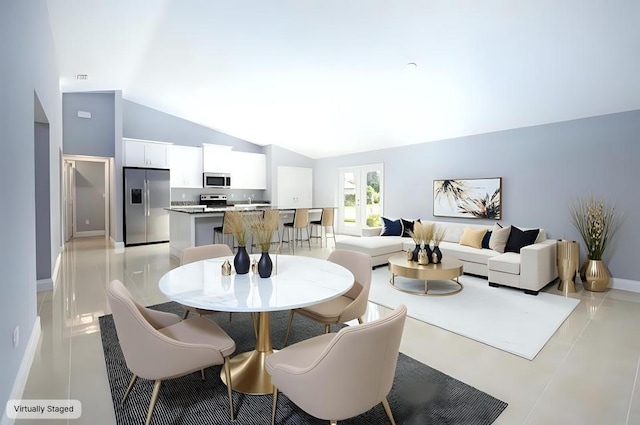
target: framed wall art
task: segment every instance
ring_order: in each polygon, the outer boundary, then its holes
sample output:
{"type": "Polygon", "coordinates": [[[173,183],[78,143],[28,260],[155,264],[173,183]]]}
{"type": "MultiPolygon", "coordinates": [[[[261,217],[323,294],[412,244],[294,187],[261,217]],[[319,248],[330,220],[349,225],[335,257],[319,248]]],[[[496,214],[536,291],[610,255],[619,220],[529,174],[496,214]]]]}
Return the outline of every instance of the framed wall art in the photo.
{"type": "Polygon", "coordinates": [[[442,180],[434,180],[433,187],[433,216],[500,220],[502,216],[501,205],[501,194],[502,178],[464,179],[442,180]]]}

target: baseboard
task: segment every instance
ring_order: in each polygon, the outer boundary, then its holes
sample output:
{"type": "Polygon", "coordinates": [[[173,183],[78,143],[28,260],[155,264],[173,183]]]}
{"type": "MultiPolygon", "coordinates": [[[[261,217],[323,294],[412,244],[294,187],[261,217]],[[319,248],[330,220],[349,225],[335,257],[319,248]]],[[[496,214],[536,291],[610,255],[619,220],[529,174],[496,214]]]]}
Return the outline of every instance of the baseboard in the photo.
{"type": "Polygon", "coordinates": [[[125,246],[124,247],[124,242],[117,242],[111,237],[109,238],[110,242],[110,244],[116,251],[124,250],[125,246]]]}
{"type": "Polygon", "coordinates": [[[40,279],[36,281],[37,287],[37,292],[49,291],[54,289],[54,282],[52,278],[46,278],[44,279],[40,279]]]}
{"type": "Polygon", "coordinates": [[[610,288],[628,291],[633,292],[640,293],[640,281],[618,278],[612,278],[610,288]]]}
{"type": "Polygon", "coordinates": [[[74,233],[74,237],[87,237],[102,236],[106,235],[104,230],[97,230],[95,231],[78,231],[74,233]]]}
{"type": "MultiPolygon", "coordinates": [[[[28,343],[26,347],[24,355],[17,373],[9,399],[10,400],[21,399],[23,395],[26,385],[31,367],[32,366],[40,339],[41,333],[40,317],[36,315],[36,317],[28,343]]],[[[14,425],[14,419],[7,418],[6,409],[3,408],[3,414],[0,421],[0,425],[14,425]]]]}

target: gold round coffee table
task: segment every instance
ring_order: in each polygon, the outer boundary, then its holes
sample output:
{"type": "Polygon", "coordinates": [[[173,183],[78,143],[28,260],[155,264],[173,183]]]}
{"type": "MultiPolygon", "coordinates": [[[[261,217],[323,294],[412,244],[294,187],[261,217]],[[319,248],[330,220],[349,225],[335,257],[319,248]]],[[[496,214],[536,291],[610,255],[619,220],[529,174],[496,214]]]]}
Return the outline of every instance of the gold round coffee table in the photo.
{"type": "Polygon", "coordinates": [[[429,295],[434,296],[451,295],[459,292],[463,289],[463,285],[459,282],[458,278],[462,275],[463,270],[463,266],[462,262],[454,258],[444,257],[439,264],[420,265],[416,262],[408,261],[405,253],[390,257],[388,266],[392,275],[390,281],[391,286],[395,289],[405,292],[420,295],[429,295]],[[424,280],[424,291],[419,291],[411,290],[400,287],[395,284],[395,275],[413,279],[424,280]],[[443,280],[452,282],[455,285],[451,291],[434,293],[429,293],[429,280],[443,280]]]}

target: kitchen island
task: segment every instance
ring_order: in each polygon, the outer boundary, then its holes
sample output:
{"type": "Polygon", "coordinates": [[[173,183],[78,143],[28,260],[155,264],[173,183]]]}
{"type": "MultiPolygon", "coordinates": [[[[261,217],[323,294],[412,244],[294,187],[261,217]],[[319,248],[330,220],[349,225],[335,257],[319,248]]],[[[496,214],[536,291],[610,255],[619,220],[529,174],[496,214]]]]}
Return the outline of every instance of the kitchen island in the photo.
{"type": "MultiPolygon", "coordinates": [[[[179,206],[168,208],[170,212],[170,254],[180,258],[183,250],[189,247],[204,245],[213,243],[213,229],[222,225],[223,216],[225,211],[258,211],[268,209],[277,209],[280,213],[280,223],[278,231],[282,235],[283,224],[293,221],[295,208],[279,208],[265,204],[241,204],[230,207],[221,207],[211,208],[199,205],[179,206]]],[[[311,208],[309,213],[310,221],[319,220],[323,208],[311,208]]]]}

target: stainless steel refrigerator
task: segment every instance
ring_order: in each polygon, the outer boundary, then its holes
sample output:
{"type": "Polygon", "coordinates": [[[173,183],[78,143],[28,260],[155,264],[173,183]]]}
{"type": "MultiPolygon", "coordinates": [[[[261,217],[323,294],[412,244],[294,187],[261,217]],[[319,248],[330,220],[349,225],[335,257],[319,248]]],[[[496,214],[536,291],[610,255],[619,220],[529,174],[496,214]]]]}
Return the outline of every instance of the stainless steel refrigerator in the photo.
{"type": "Polygon", "coordinates": [[[170,208],[170,175],[169,170],[161,169],[149,169],[124,167],[124,220],[125,246],[164,242],[169,241],[169,212],[165,208],[170,208]]]}

